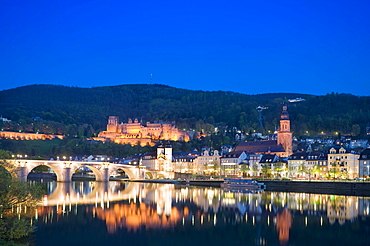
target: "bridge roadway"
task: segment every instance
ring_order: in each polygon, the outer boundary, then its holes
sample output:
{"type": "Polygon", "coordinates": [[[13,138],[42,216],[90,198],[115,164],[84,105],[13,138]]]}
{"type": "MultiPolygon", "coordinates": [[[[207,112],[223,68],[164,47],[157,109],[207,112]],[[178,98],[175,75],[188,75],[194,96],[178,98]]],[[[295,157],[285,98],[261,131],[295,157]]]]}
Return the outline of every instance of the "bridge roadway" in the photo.
{"type": "Polygon", "coordinates": [[[3,165],[5,169],[16,175],[21,181],[26,181],[29,173],[35,168],[42,165],[46,166],[50,168],[55,172],[57,177],[57,181],[66,182],[71,181],[73,175],[78,168],[83,166],[87,167],[92,170],[95,175],[97,181],[109,181],[110,176],[114,174],[118,170],[123,170],[127,175],[131,179],[144,179],[147,171],[145,166],[135,166],[123,164],[119,164],[107,162],[98,162],[55,160],[38,160],[16,159],[5,160],[9,165],[3,165]]]}

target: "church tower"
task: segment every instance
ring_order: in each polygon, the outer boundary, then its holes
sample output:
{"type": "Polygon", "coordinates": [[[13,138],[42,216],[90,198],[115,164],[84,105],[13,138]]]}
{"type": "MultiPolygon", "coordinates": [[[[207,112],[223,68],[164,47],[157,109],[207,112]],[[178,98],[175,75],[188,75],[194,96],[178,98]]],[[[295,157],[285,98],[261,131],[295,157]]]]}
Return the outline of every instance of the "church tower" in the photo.
{"type": "Polygon", "coordinates": [[[292,145],[292,133],[290,130],[290,124],[289,115],[287,109],[287,107],[284,103],[280,121],[280,128],[277,135],[278,141],[278,145],[280,145],[281,144],[285,151],[285,155],[282,157],[287,157],[293,154],[292,145]]]}

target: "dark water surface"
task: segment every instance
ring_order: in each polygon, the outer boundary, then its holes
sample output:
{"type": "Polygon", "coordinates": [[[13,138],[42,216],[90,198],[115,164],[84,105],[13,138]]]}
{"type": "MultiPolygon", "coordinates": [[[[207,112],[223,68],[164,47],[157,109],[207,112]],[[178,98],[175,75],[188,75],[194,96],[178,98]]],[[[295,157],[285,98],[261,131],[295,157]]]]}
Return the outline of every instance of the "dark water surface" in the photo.
{"type": "Polygon", "coordinates": [[[43,206],[38,207],[34,219],[37,229],[32,245],[88,245],[150,245],[157,246],[174,245],[178,246],[205,245],[360,245],[370,245],[370,197],[364,197],[280,192],[264,192],[248,193],[224,191],[223,189],[189,186],[180,186],[169,184],[130,183],[114,182],[105,183],[99,182],[76,182],[68,183],[52,182],[48,184],[49,194],[44,197],[43,206]]]}

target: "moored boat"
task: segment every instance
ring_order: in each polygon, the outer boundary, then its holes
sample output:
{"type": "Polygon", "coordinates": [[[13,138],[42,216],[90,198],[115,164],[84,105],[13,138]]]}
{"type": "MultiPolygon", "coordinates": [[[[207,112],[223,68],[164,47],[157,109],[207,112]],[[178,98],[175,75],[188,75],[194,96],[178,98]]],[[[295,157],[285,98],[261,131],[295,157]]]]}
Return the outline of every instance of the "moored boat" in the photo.
{"type": "Polygon", "coordinates": [[[265,188],[265,184],[252,179],[225,179],[223,183],[221,183],[221,188],[230,188],[251,189],[263,189],[265,188]]]}

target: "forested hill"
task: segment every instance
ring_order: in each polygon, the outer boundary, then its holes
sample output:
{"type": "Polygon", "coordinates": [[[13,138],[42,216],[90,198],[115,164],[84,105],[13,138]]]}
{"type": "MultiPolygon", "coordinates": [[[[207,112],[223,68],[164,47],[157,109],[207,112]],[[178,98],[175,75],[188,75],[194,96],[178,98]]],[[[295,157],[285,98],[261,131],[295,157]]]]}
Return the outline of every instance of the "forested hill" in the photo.
{"type": "Polygon", "coordinates": [[[365,126],[370,120],[370,97],[359,97],[347,94],[339,94],[333,93],[322,96],[316,96],[304,94],[279,93],[273,94],[247,95],[238,93],[221,91],[212,92],[206,91],[195,91],[154,84],[155,85],[128,85],[86,88],[71,87],[51,85],[31,85],[8,90],[0,91],[0,114],[4,117],[11,119],[12,123],[2,127],[15,130],[47,132],[67,134],[72,128],[82,126],[89,129],[89,135],[105,129],[108,116],[115,115],[120,117],[120,121],[127,122],[127,118],[138,118],[144,122],[167,121],[175,121],[179,128],[210,131],[217,127],[221,129],[235,127],[247,132],[264,130],[259,127],[257,107],[262,105],[269,108],[263,111],[266,131],[273,131],[278,124],[282,103],[287,102],[292,124],[292,128],[296,135],[303,134],[307,131],[314,132],[338,132],[357,135],[365,133],[365,126]],[[288,99],[303,97],[305,101],[289,104],[288,99]]]}

